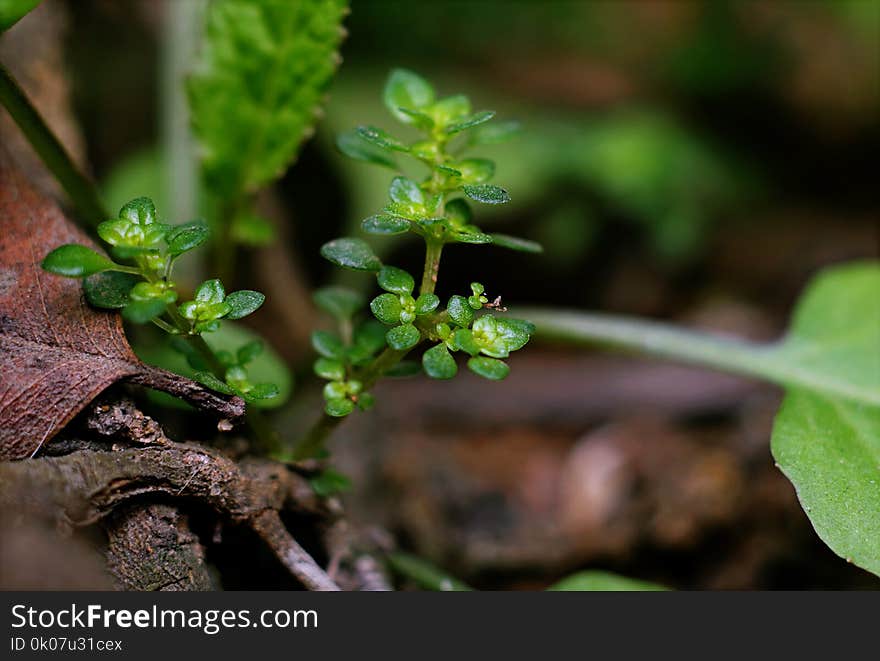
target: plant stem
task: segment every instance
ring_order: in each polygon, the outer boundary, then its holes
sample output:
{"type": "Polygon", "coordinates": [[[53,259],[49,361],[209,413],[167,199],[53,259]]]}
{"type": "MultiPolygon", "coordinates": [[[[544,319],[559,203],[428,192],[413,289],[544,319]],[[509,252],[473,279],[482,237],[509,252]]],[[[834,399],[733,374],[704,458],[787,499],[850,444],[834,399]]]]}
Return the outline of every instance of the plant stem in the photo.
{"type": "Polygon", "coordinates": [[[91,223],[96,224],[110,218],[93,183],[81,173],[63,146],[50,129],[7,69],[0,64],[0,101],[25,135],[30,143],[48,168],[58,180],[83,218],[91,223]]]}
{"type": "Polygon", "coordinates": [[[421,558],[411,554],[402,552],[390,552],[387,557],[390,566],[398,573],[414,581],[424,588],[436,591],[470,591],[474,589],[463,582],[449,575],[441,569],[421,558]]]}
{"type": "Polygon", "coordinates": [[[536,325],[536,336],[582,345],[596,345],[647,354],[710,368],[725,372],[763,379],[783,386],[830,392],[843,397],[866,402],[864,393],[851,385],[801,368],[797,360],[787,356],[786,342],[759,344],[736,339],[729,339],[656,322],[602,314],[548,309],[519,309],[518,313],[536,325]]]}
{"type": "Polygon", "coordinates": [[[420,294],[433,293],[437,282],[443,243],[436,239],[426,238],[426,253],[424,270],[420,290],[420,294]]]}
{"type": "MultiPolygon", "coordinates": [[[[331,416],[323,413],[306,433],[294,446],[290,452],[279,458],[288,461],[298,461],[317,456],[323,448],[327,438],[345,418],[331,416]]],[[[375,384],[379,378],[398,363],[412,349],[404,350],[398,350],[387,348],[354,377],[362,382],[365,391],[375,384]]]]}

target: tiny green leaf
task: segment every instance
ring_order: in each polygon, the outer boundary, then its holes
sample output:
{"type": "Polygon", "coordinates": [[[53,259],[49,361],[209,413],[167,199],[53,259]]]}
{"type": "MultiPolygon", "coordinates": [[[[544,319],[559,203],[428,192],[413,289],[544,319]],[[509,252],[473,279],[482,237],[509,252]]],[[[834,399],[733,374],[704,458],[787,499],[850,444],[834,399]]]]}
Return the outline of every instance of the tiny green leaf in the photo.
{"type": "Polygon", "coordinates": [[[212,304],[217,304],[223,302],[225,298],[225,290],[219,279],[212,279],[204,282],[197,288],[194,299],[196,302],[212,304]]]}
{"type": "Polygon", "coordinates": [[[170,232],[166,235],[166,241],[168,244],[168,252],[173,256],[177,256],[193,249],[204,243],[209,238],[209,229],[202,221],[195,221],[183,225],[172,228],[170,232]]]}
{"type": "Polygon", "coordinates": [[[415,285],[413,277],[405,271],[396,267],[386,265],[381,268],[377,275],[377,280],[380,287],[389,292],[399,294],[410,294],[413,290],[415,285]]]}
{"type": "Polygon", "coordinates": [[[131,300],[122,310],[122,314],[125,319],[135,323],[145,323],[159,315],[165,310],[166,304],[161,298],[152,298],[144,300],[131,300]]]}
{"type": "Polygon", "coordinates": [[[240,347],[236,353],[236,357],[238,365],[244,365],[251,362],[264,351],[264,343],[260,340],[253,340],[240,347]]]}
{"type": "Polygon", "coordinates": [[[367,243],[359,239],[346,237],[333,240],[323,245],[319,253],[325,258],[340,267],[354,270],[369,271],[378,271],[382,265],[381,261],[374,253],[367,243]]]}
{"type": "Polygon", "coordinates": [[[433,312],[439,305],[440,301],[439,297],[432,293],[422,293],[416,300],[416,315],[424,315],[433,312]]]}
{"type": "Polygon", "coordinates": [[[493,111],[481,111],[452,123],[446,126],[445,132],[449,134],[453,134],[482,124],[492,119],[497,114],[493,111]]]}
{"type": "Polygon", "coordinates": [[[422,361],[426,374],[431,377],[437,379],[449,379],[454,377],[457,372],[457,366],[455,360],[450,354],[445,344],[441,343],[426,351],[423,355],[422,361]]]}
{"type": "Polygon", "coordinates": [[[232,293],[225,297],[225,302],[232,308],[226,315],[226,319],[236,320],[244,317],[256,311],[265,301],[265,295],[259,292],[250,290],[241,290],[232,293]]]}
{"type": "Polygon", "coordinates": [[[491,380],[502,380],[508,375],[510,370],[508,365],[502,361],[497,359],[480,356],[469,358],[467,365],[470,370],[478,375],[491,380]]]}
{"type": "Polygon", "coordinates": [[[334,333],[327,331],[318,330],[313,332],[311,336],[311,342],[314,349],[321,355],[328,358],[338,358],[342,356],[344,352],[344,347],[340,338],[334,333]]]}
{"type": "Polygon", "coordinates": [[[409,124],[415,121],[411,115],[401,111],[401,108],[411,110],[420,110],[434,101],[435,93],[432,86],[424,79],[413,72],[405,69],[396,69],[391,72],[384,89],[383,99],[386,106],[395,117],[402,122],[409,124]]]}
{"type": "Polygon", "coordinates": [[[536,254],[543,252],[543,247],[537,242],[517,237],[496,233],[490,235],[492,242],[496,245],[518,251],[536,254]]]}
{"type": "Polygon", "coordinates": [[[39,4],[42,0],[2,0],[0,3],[0,32],[4,32],[16,23],[39,4]]]}
{"type": "Polygon", "coordinates": [[[454,226],[461,227],[469,224],[472,219],[472,212],[469,204],[462,198],[456,198],[446,204],[446,216],[454,226]]]}
{"type": "Polygon", "coordinates": [[[408,152],[409,148],[402,142],[385,131],[379,128],[371,126],[361,126],[356,129],[357,135],[367,142],[371,144],[387,150],[403,152],[408,152]]]}
{"type": "Polygon", "coordinates": [[[342,381],[345,377],[345,368],[342,362],[329,358],[321,357],[315,361],[313,368],[316,375],[322,378],[333,381],[342,381]]]}
{"type": "Polygon", "coordinates": [[[471,104],[469,98],[463,95],[459,94],[457,95],[449,96],[439,100],[426,110],[432,117],[435,123],[440,126],[446,126],[470,114],[471,112],[471,104]]]}
{"type": "Polygon", "coordinates": [[[352,485],[351,480],[346,476],[331,469],[325,469],[316,476],[310,479],[309,483],[315,493],[321,497],[328,497],[349,490],[352,485]]]}
{"type": "Polygon", "coordinates": [[[512,120],[479,126],[470,132],[468,143],[473,146],[480,145],[498,144],[517,136],[523,130],[519,121],[512,120]]]}
{"type": "Polygon", "coordinates": [[[75,244],[67,244],[55,249],[44,258],[41,265],[44,270],[60,276],[81,278],[104,271],[113,270],[117,265],[107,258],[91,249],[75,244]]]}
{"type": "Polygon", "coordinates": [[[451,320],[463,328],[468,328],[474,320],[474,314],[473,310],[468,303],[465,297],[457,295],[453,295],[449,300],[447,306],[447,311],[451,320]]]}
{"type": "Polygon", "coordinates": [[[145,225],[153,223],[157,221],[157,216],[155,207],[152,199],[145,197],[140,197],[132,200],[127,203],[120,209],[119,218],[140,225],[145,225]]]}
{"type": "Polygon", "coordinates": [[[280,391],[277,385],[270,383],[260,383],[254,385],[243,394],[245,400],[248,401],[272,399],[278,396],[280,391]]]}
{"type": "Polygon", "coordinates": [[[230,386],[210,372],[204,371],[198,371],[194,373],[193,378],[200,383],[216,391],[229,395],[235,394],[235,392],[230,386]]]}
{"type": "Polygon", "coordinates": [[[340,286],[329,286],[317,290],[313,295],[313,300],[318,307],[340,321],[348,320],[364,306],[365,302],[364,297],[356,291],[340,286]]]}
{"type": "Polygon", "coordinates": [[[354,410],[355,406],[351,400],[346,398],[339,398],[335,399],[326,400],[324,411],[329,415],[333,417],[344,417],[350,414],[354,410]]]}
{"type": "Polygon", "coordinates": [[[495,175],[495,164],[492,160],[475,158],[476,159],[467,159],[454,164],[454,166],[461,174],[462,179],[465,184],[481,184],[490,180],[495,175]]]}
{"type": "Polygon", "coordinates": [[[410,323],[390,328],[386,334],[386,339],[390,347],[397,350],[406,350],[416,345],[420,339],[420,333],[418,329],[410,323]]]}
{"type": "Polygon", "coordinates": [[[370,306],[371,310],[378,320],[388,324],[396,324],[400,322],[400,317],[402,310],[398,297],[390,293],[386,293],[378,296],[372,300],[370,306]]]}
{"type": "Polygon", "coordinates": [[[139,282],[139,278],[132,274],[111,271],[107,271],[92,275],[83,281],[83,290],[88,303],[96,307],[108,309],[117,309],[125,307],[129,301],[129,292],[139,282]]]}
{"type": "Polygon", "coordinates": [[[454,233],[455,241],[472,244],[485,244],[492,243],[492,237],[489,235],[479,231],[462,231],[454,233]]]}
{"type": "Polygon", "coordinates": [[[488,204],[502,204],[510,201],[510,197],[507,191],[497,186],[489,184],[479,184],[477,185],[466,185],[462,186],[463,192],[470,198],[476,201],[488,204]]]}
{"type": "Polygon", "coordinates": [[[362,221],[362,229],[368,233],[380,235],[390,235],[399,234],[407,231],[410,227],[410,221],[404,218],[393,216],[386,214],[379,214],[369,217],[362,221]]]}
{"type": "Polygon", "coordinates": [[[340,134],[337,138],[336,144],[339,151],[353,159],[386,167],[397,170],[397,166],[394,160],[388,155],[376,149],[368,143],[358,134],[357,130],[353,130],[340,134]]]}
{"type": "Polygon", "coordinates": [[[650,592],[667,590],[667,588],[656,584],[617,575],[609,572],[593,570],[578,572],[566,577],[546,589],[550,591],[600,591],[604,592],[623,591],[643,591],[650,592]]]}
{"type": "Polygon", "coordinates": [[[394,178],[390,186],[389,193],[392,201],[402,204],[424,204],[424,196],[421,190],[417,184],[408,178],[399,176],[394,178]]]}
{"type": "Polygon", "coordinates": [[[480,346],[475,342],[472,331],[465,328],[461,328],[455,331],[454,342],[458,348],[472,356],[477,356],[480,352],[480,346]]]}

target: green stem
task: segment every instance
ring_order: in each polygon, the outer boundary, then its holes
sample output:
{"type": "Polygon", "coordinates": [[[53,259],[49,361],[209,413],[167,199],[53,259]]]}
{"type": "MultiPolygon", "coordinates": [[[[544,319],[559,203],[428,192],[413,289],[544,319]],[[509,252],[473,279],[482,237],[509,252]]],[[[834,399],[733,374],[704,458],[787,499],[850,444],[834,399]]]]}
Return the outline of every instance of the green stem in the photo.
{"type": "Polygon", "coordinates": [[[433,293],[437,282],[443,243],[436,239],[426,238],[426,254],[423,275],[420,290],[420,294],[433,293]]]}
{"type": "Polygon", "coordinates": [[[537,325],[535,336],[582,345],[595,345],[647,354],[745,376],[754,377],[784,386],[830,391],[845,397],[858,399],[860,395],[849,384],[834,381],[798,367],[797,362],[785,357],[785,345],[781,343],[758,344],[736,339],[730,339],[678,328],[668,324],[602,314],[543,309],[518,309],[517,314],[537,325]]]}
{"type": "MultiPolygon", "coordinates": [[[[283,460],[292,461],[299,461],[317,456],[323,448],[327,438],[345,418],[330,416],[324,413],[316,421],[308,431],[302,436],[289,453],[284,455],[283,460]]],[[[381,376],[400,362],[411,349],[405,350],[398,350],[387,348],[353,378],[362,382],[365,391],[372,387],[381,376]]]]}
{"type": "Polygon", "coordinates": [[[403,576],[412,580],[425,589],[437,591],[470,591],[474,589],[463,582],[451,576],[444,571],[425,560],[412,554],[401,552],[390,552],[387,557],[389,563],[392,569],[403,576]]]}
{"type": "Polygon", "coordinates": [[[65,149],[30,102],[24,92],[6,68],[0,65],[0,101],[20,128],[48,168],[58,180],[82,216],[91,223],[96,224],[110,218],[93,183],[81,173],[65,149]]]}

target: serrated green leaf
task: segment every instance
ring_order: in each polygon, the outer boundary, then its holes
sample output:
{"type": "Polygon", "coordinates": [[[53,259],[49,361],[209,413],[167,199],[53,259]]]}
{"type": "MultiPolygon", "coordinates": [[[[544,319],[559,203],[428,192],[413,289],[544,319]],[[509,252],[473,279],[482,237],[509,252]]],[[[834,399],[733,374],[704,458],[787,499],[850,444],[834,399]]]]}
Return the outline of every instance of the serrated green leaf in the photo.
{"type": "Polygon", "coordinates": [[[453,134],[475,127],[492,119],[497,114],[493,111],[482,111],[461,119],[450,124],[445,127],[446,134],[453,134]]]}
{"type": "Polygon", "coordinates": [[[449,379],[454,377],[457,372],[457,366],[455,360],[450,354],[445,344],[441,343],[427,350],[423,355],[422,361],[424,369],[427,375],[436,379],[449,379]]]}
{"type": "Polygon", "coordinates": [[[414,111],[418,111],[432,103],[435,97],[433,87],[424,79],[413,72],[405,69],[394,69],[389,76],[384,89],[383,96],[384,103],[389,110],[399,121],[410,124],[416,120],[413,116],[401,111],[401,108],[414,111]]]}
{"type": "Polygon", "coordinates": [[[225,297],[225,301],[231,308],[229,312],[225,315],[227,319],[235,320],[240,319],[251,314],[261,307],[265,300],[265,295],[259,292],[251,290],[240,290],[231,293],[225,297]]]}
{"type": "Polygon", "coordinates": [[[382,149],[401,152],[409,152],[409,147],[399,140],[384,130],[373,126],[360,126],[355,129],[356,133],[365,141],[382,149]]]}
{"type": "Polygon", "coordinates": [[[101,272],[111,270],[116,266],[112,261],[91,249],[75,244],[68,244],[59,247],[49,253],[43,260],[41,265],[44,270],[62,276],[79,278],[86,277],[101,272]]]}
{"type": "Polygon", "coordinates": [[[203,168],[207,185],[220,198],[236,197],[242,192],[254,191],[281,175],[293,159],[300,145],[311,133],[329,84],[339,61],[337,51],[343,35],[341,23],[348,6],[344,0],[303,0],[297,3],[286,0],[219,0],[208,5],[204,38],[196,74],[188,83],[192,121],[203,152],[203,168]]]}
{"type": "Polygon", "coordinates": [[[182,225],[174,227],[166,234],[165,239],[168,245],[168,253],[173,256],[177,256],[193,249],[204,243],[209,237],[210,232],[207,226],[201,221],[196,221],[182,225]]]}
{"type": "Polygon", "coordinates": [[[218,304],[224,301],[225,297],[225,290],[219,279],[211,279],[202,283],[196,290],[194,300],[201,303],[214,304],[218,304]]]}
{"type": "Polygon", "coordinates": [[[428,314],[436,310],[439,305],[440,301],[439,297],[432,293],[422,293],[416,300],[416,315],[423,315],[428,314]]]}
{"type": "Polygon", "coordinates": [[[362,220],[362,229],[368,233],[380,235],[393,235],[403,233],[410,229],[411,222],[404,218],[383,214],[378,214],[362,220]]]}
{"type": "Polygon", "coordinates": [[[350,399],[344,398],[338,398],[336,399],[331,399],[326,401],[324,410],[329,415],[333,417],[345,417],[354,411],[355,405],[350,399]]]}
{"type": "Polygon", "coordinates": [[[447,311],[451,320],[459,326],[467,328],[474,322],[474,312],[468,303],[465,297],[457,295],[453,295],[449,300],[447,304],[447,311]]]}
{"type": "Polygon", "coordinates": [[[315,291],[313,295],[313,300],[318,307],[340,321],[351,319],[365,304],[365,300],[362,294],[351,289],[339,286],[328,286],[315,291]]]}
{"type": "Polygon", "coordinates": [[[394,349],[399,350],[406,350],[416,345],[420,339],[420,333],[418,329],[411,324],[405,324],[389,329],[386,334],[386,339],[389,346],[394,349]]]}
{"type": "Polygon", "coordinates": [[[415,286],[413,277],[405,271],[396,267],[386,265],[381,268],[377,275],[377,281],[380,287],[389,292],[399,294],[410,294],[413,290],[415,286]]]}
{"type": "Polygon", "coordinates": [[[86,278],[83,282],[83,289],[87,302],[93,306],[108,309],[120,309],[129,303],[129,292],[140,280],[137,275],[112,271],[108,271],[95,274],[86,278]]]}
{"type": "Polygon", "coordinates": [[[422,205],[425,201],[423,193],[417,184],[411,180],[405,177],[395,177],[390,185],[389,194],[392,201],[401,204],[411,204],[422,205]]]}
{"type": "Polygon", "coordinates": [[[503,204],[510,201],[509,193],[504,189],[494,185],[488,184],[479,184],[477,185],[466,185],[462,186],[463,192],[470,198],[476,201],[488,204],[503,204]]]}
{"type": "Polygon", "coordinates": [[[316,375],[327,380],[340,381],[345,378],[345,366],[341,361],[329,358],[321,357],[313,365],[313,369],[316,375]]]}
{"type": "Polygon", "coordinates": [[[341,358],[344,354],[344,345],[338,335],[329,331],[318,330],[313,332],[311,336],[311,342],[314,349],[322,356],[329,358],[341,358]]]}
{"type": "Polygon", "coordinates": [[[371,310],[378,320],[386,324],[399,324],[402,308],[398,297],[390,293],[386,293],[378,296],[372,300],[370,306],[371,310]]]}
{"type": "Polygon", "coordinates": [[[480,376],[490,380],[503,380],[509,373],[510,369],[508,365],[502,361],[494,358],[490,358],[482,356],[469,358],[467,365],[469,369],[480,376]]]}
{"type": "Polygon", "coordinates": [[[521,238],[498,233],[489,234],[493,243],[498,246],[518,251],[536,254],[543,252],[543,247],[537,242],[521,238]]]}
{"type": "Polygon", "coordinates": [[[645,591],[649,592],[658,591],[667,591],[665,587],[652,583],[620,576],[609,572],[593,570],[578,572],[567,577],[546,589],[550,591],[645,591]]]}
{"type": "Polygon", "coordinates": [[[339,238],[331,241],[323,245],[320,252],[324,258],[341,267],[354,270],[369,271],[378,271],[382,265],[381,261],[375,254],[368,244],[362,240],[354,238],[339,238]]]}
{"type": "Polygon", "coordinates": [[[386,167],[396,170],[397,166],[394,160],[387,154],[373,147],[368,143],[358,134],[356,130],[352,130],[339,134],[336,141],[337,147],[339,151],[353,159],[386,167]]]}

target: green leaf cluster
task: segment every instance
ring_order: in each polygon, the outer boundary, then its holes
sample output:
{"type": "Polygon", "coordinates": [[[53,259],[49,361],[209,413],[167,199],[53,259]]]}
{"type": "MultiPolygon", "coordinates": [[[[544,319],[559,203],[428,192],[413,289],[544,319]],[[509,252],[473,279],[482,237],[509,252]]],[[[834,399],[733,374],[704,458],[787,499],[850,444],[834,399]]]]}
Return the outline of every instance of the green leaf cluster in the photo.
{"type": "Polygon", "coordinates": [[[365,390],[364,383],[359,377],[359,370],[374,360],[377,353],[385,347],[384,328],[370,319],[355,325],[355,316],[363,307],[366,300],[357,292],[341,287],[328,287],[318,290],[314,295],[314,303],[337,321],[341,331],[317,330],[312,335],[312,346],[319,355],[313,366],[316,375],[328,381],[323,390],[326,414],[335,417],[344,417],[357,408],[364,410],[371,408],[374,402],[373,396],[365,390]]]}
{"type": "Polygon", "coordinates": [[[253,383],[249,375],[248,366],[264,352],[263,341],[253,340],[241,346],[234,352],[224,350],[216,351],[215,355],[223,367],[223,380],[211,372],[201,356],[186,342],[176,342],[173,347],[184,354],[191,367],[196,370],[195,377],[201,383],[219,392],[238,395],[250,403],[257,403],[278,397],[280,390],[275,383],[253,383]]]}
{"type": "MultiPolygon", "coordinates": [[[[495,243],[503,247],[531,252],[540,252],[540,246],[535,242],[507,237],[496,240],[473,223],[469,200],[486,204],[504,204],[511,200],[505,189],[489,182],[495,174],[495,164],[491,160],[463,156],[470,147],[485,143],[480,129],[496,115],[492,110],[474,112],[467,96],[459,95],[438,98],[432,85],[412,71],[397,69],[391,73],[384,90],[384,103],[395,119],[416,129],[422,134],[418,140],[406,142],[377,127],[361,126],[340,136],[336,144],[342,152],[355,159],[397,170],[396,155],[413,158],[428,170],[422,181],[415,181],[402,175],[394,177],[389,188],[389,202],[379,213],[363,220],[361,229],[370,234],[391,235],[410,231],[425,238],[428,242],[442,243],[457,242],[479,244],[495,243]]],[[[512,134],[510,129],[493,133],[490,141],[499,141],[512,134]]]]}

